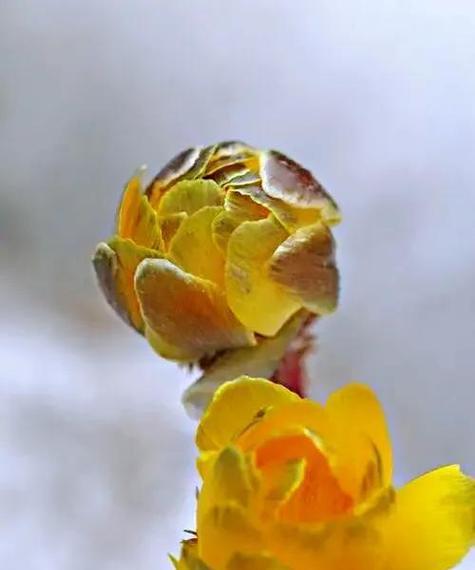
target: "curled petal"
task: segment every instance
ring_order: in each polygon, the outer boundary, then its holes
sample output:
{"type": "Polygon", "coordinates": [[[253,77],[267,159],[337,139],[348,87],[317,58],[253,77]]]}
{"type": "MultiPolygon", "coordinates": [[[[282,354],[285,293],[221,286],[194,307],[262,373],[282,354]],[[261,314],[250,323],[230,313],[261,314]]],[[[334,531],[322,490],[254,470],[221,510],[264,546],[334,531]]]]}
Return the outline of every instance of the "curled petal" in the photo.
{"type": "Polygon", "coordinates": [[[201,452],[216,450],[228,445],[233,442],[242,431],[244,427],[252,423],[256,416],[269,408],[278,407],[290,402],[299,400],[298,396],[286,389],[265,379],[251,378],[244,376],[233,381],[226,383],[217,390],[213,399],[203,416],[197,430],[196,439],[196,444],[201,452]],[[233,413],[229,413],[232,408],[233,413]]]}
{"type": "Polygon", "coordinates": [[[270,278],[268,272],[269,261],[276,248],[288,237],[287,233],[273,217],[262,220],[242,223],[231,235],[228,245],[225,275],[227,296],[229,305],[236,316],[245,326],[263,335],[271,336],[276,334],[285,322],[300,308],[300,304],[285,289],[270,278]]]}
{"type": "Polygon", "coordinates": [[[124,321],[138,331],[143,333],[144,325],[134,287],[134,276],[137,266],[145,259],[162,257],[158,251],[145,248],[137,245],[129,239],[116,238],[111,239],[108,244],[104,243],[99,244],[93,257],[93,263],[100,287],[107,301],[124,321]]]}
{"type": "Polygon", "coordinates": [[[218,206],[224,204],[224,191],[212,180],[186,180],[176,184],[166,193],[160,203],[158,211],[159,216],[163,216],[183,212],[190,215],[196,212],[206,206],[218,206]]]}
{"type": "Polygon", "coordinates": [[[182,180],[189,180],[198,178],[204,173],[209,162],[215,150],[216,145],[205,147],[196,147],[190,148],[182,152],[169,162],[157,175],[147,189],[146,192],[152,206],[156,209],[158,206],[164,193],[173,185],[182,180]]]}
{"type": "Polygon", "coordinates": [[[254,344],[253,335],[238,322],[227,306],[225,297],[212,282],[188,274],[167,260],[146,260],[138,267],[135,277],[135,286],[144,320],[154,333],[168,344],[179,348],[182,354],[187,354],[187,359],[196,360],[204,356],[225,348],[246,346],[254,344]]]}
{"type": "Polygon", "coordinates": [[[475,480],[464,475],[456,464],[432,471],[414,480],[397,492],[395,508],[391,516],[381,522],[385,538],[385,570],[447,570],[453,567],[465,556],[475,540],[475,480]]]}
{"type": "Polygon", "coordinates": [[[284,227],[287,231],[291,233],[302,227],[317,223],[322,220],[322,214],[320,209],[316,208],[299,208],[291,205],[280,199],[274,198],[266,194],[260,185],[254,181],[247,181],[244,179],[240,185],[239,180],[235,178],[228,186],[228,193],[233,192],[248,196],[257,204],[268,209],[284,227]]]}
{"type": "Polygon", "coordinates": [[[305,459],[305,467],[304,478],[294,492],[279,509],[278,514],[281,520],[298,523],[310,523],[315,524],[325,522],[340,516],[349,511],[353,504],[351,498],[344,493],[334,475],[327,459],[318,447],[317,443],[311,435],[302,433],[280,435],[265,441],[255,450],[256,465],[259,470],[301,459],[305,459]]]}
{"type": "Polygon", "coordinates": [[[389,485],[392,478],[392,455],[390,439],[382,407],[374,394],[367,386],[360,384],[350,384],[331,394],[325,407],[328,416],[331,420],[332,430],[330,445],[337,450],[335,457],[335,469],[346,488],[359,500],[363,500],[372,493],[389,485]]]}
{"type": "Polygon", "coordinates": [[[270,276],[278,283],[297,296],[301,301],[304,307],[317,314],[326,314],[336,309],[338,299],[339,283],[338,271],[334,259],[334,241],[330,231],[326,225],[319,223],[298,230],[284,241],[275,251],[270,262],[270,276]]]}
{"type": "Polygon", "coordinates": [[[224,256],[213,240],[212,227],[216,217],[224,210],[219,206],[207,206],[197,211],[182,222],[170,244],[169,251],[169,258],[186,272],[211,281],[221,286],[224,286],[224,256]]]}
{"type": "Polygon", "coordinates": [[[253,201],[250,197],[239,193],[230,191],[226,194],[225,203],[225,209],[215,218],[212,228],[213,238],[216,244],[223,252],[227,252],[227,245],[230,237],[233,232],[242,222],[263,219],[267,217],[269,213],[267,209],[253,201]]]}
{"type": "Polygon", "coordinates": [[[260,172],[264,192],[274,198],[280,199],[287,203],[300,208],[321,208],[323,220],[328,223],[338,223],[340,216],[337,205],[319,182],[314,178],[312,174],[297,163],[279,152],[271,150],[260,154],[260,172]]]}
{"type": "Polygon", "coordinates": [[[128,183],[124,191],[117,215],[117,232],[118,236],[124,239],[131,239],[137,244],[148,248],[162,250],[163,244],[160,229],[157,220],[157,216],[147,199],[142,193],[142,189],[140,176],[136,175],[128,183]]]}

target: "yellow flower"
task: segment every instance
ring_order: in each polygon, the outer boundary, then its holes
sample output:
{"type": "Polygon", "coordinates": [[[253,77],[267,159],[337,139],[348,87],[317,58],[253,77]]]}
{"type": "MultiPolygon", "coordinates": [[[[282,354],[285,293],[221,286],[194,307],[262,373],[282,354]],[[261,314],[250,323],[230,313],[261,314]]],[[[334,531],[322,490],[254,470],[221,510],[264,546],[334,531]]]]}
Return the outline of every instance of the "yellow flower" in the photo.
{"type": "MultiPolygon", "coordinates": [[[[334,241],[329,227],[340,220],[336,204],[309,172],[277,151],[260,151],[240,142],[225,142],[212,146],[189,149],[176,156],[143,191],[140,173],[133,177],[126,186],[117,214],[115,235],[106,243],[99,244],[94,257],[94,266],[105,297],[125,321],[145,336],[158,353],[167,358],[184,362],[210,361],[218,353],[237,349],[245,351],[239,360],[249,360],[248,348],[256,347],[267,355],[254,359],[268,362],[271,349],[261,347],[261,341],[277,337],[294,318],[301,325],[310,314],[327,314],[336,308],[338,293],[338,274],[334,259],[334,241]]],[[[269,373],[261,366],[263,376],[269,373]]]]}
{"type": "Polygon", "coordinates": [[[419,477],[398,490],[393,490],[391,447],[383,412],[375,396],[367,386],[352,384],[332,394],[325,406],[301,398],[282,387],[264,380],[243,377],[220,387],[198,426],[196,441],[200,452],[198,465],[204,483],[198,497],[197,522],[197,539],[184,543],[181,559],[174,564],[181,570],[446,570],[459,562],[473,543],[475,536],[475,480],[463,475],[456,465],[439,468],[419,477]]]}

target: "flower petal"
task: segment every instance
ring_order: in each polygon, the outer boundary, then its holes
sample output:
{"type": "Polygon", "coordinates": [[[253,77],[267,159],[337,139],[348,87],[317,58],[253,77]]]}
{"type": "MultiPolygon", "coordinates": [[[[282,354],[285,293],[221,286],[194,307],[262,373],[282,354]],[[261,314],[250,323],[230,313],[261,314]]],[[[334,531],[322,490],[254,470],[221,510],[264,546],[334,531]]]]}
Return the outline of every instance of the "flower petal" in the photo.
{"type": "Polygon", "coordinates": [[[385,557],[386,563],[385,570],[447,570],[453,567],[465,556],[475,540],[475,480],[464,475],[456,464],[432,471],[412,481],[398,492],[396,498],[396,507],[393,514],[382,527],[385,533],[386,547],[385,557]]]}
{"type": "Polygon", "coordinates": [[[163,241],[164,251],[167,252],[169,248],[169,244],[183,221],[187,218],[187,214],[184,212],[176,212],[178,213],[168,214],[163,216],[159,216],[158,219],[163,241]]]}
{"type": "Polygon", "coordinates": [[[302,524],[309,523],[316,524],[325,522],[340,516],[349,511],[353,504],[351,498],[343,492],[326,458],[310,434],[284,434],[265,441],[255,449],[256,466],[259,470],[301,459],[305,459],[305,472],[303,480],[296,490],[280,508],[277,514],[281,520],[302,524]]]}
{"type": "Polygon", "coordinates": [[[108,244],[104,243],[99,244],[93,257],[93,263],[100,287],[107,301],[124,321],[138,331],[143,333],[144,325],[134,287],[134,274],[139,263],[145,259],[162,257],[158,251],[145,248],[137,245],[129,239],[115,237],[110,240],[108,244]]]}
{"type": "Polygon", "coordinates": [[[256,415],[269,408],[277,407],[293,401],[299,400],[298,396],[283,387],[261,378],[252,378],[244,376],[233,381],[225,383],[216,392],[213,399],[205,412],[197,430],[196,439],[196,444],[201,452],[215,450],[232,443],[239,434],[255,419],[256,415]]]}
{"type": "Polygon", "coordinates": [[[216,245],[213,239],[212,228],[215,218],[224,210],[219,206],[206,206],[197,211],[182,222],[171,242],[169,248],[169,258],[186,272],[211,281],[223,287],[224,283],[224,257],[222,252],[216,245]]]}
{"type": "Polygon", "coordinates": [[[218,387],[224,383],[243,374],[256,378],[271,378],[278,367],[291,342],[296,336],[308,317],[307,311],[302,310],[286,322],[276,336],[268,338],[260,338],[256,346],[243,348],[225,352],[217,357],[206,369],[203,375],[185,391],[182,400],[187,412],[191,417],[198,418],[209,403],[218,387]]]}
{"type": "Polygon", "coordinates": [[[244,456],[235,448],[227,446],[215,457],[213,465],[208,472],[199,495],[197,519],[199,529],[204,519],[212,508],[217,505],[229,504],[233,503],[243,507],[247,507],[249,502],[252,488],[250,478],[247,472],[248,468],[244,456]]]}
{"type": "MultiPolygon", "coordinates": [[[[343,519],[342,522],[337,521],[315,527],[303,525],[294,525],[286,523],[274,525],[265,538],[273,554],[283,563],[294,569],[351,570],[389,570],[382,564],[381,555],[381,537],[373,527],[362,520],[343,519]]],[[[396,570],[407,570],[403,565],[396,570]]],[[[426,567],[418,570],[430,570],[426,567]]]]}
{"type": "Polygon", "coordinates": [[[350,384],[336,391],[329,397],[325,408],[332,425],[332,445],[336,448],[335,459],[337,463],[335,468],[348,491],[362,500],[372,492],[390,484],[392,476],[392,457],[391,444],[383,410],[375,395],[369,387],[359,384],[350,384]]]}
{"type": "Polygon", "coordinates": [[[159,225],[158,225],[156,213],[149,203],[147,197],[142,194],[142,188],[140,175],[136,175],[126,185],[118,211],[117,216],[117,233],[121,238],[133,240],[137,244],[148,248],[162,250],[163,244],[159,225]]]}
{"type": "Polygon", "coordinates": [[[205,171],[208,164],[216,149],[216,145],[206,147],[195,147],[187,149],[176,156],[158,173],[149,186],[146,191],[148,197],[153,208],[157,208],[166,190],[181,180],[189,180],[199,178],[205,171]]]}
{"type": "Polygon", "coordinates": [[[147,260],[138,267],[135,278],[135,286],[144,320],[154,333],[168,344],[179,348],[183,354],[188,354],[189,360],[195,360],[219,350],[250,345],[254,342],[253,335],[238,322],[228,307],[223,293],[212,282],[188,274],[167,260],[147,260]]]}
{"type": "Polygon", "coordinates": [[[225,568],[228,563],[236,553],[257,554],[262,550],[261,534],[249,521],[243,508],[236,505],[231,505],[215,506],[207,513],[198,529],[199,540],[198,545],[200,558],[206,562],[213,569],[225,568]]]}
{"type": "Polygon", "coordinates": [[[274,558],[264,554],[247,555],[240,553],[236,553],[231,559],[226,568],[226,570],[291,570],[287,567],[282,565],[279,561],[274,558]]]}
{"type": "Polygon", "coordinates": [[[300,299],[304,307],[317,314],[326,314],[336,309],[338,299],[339,281],[338,271],[334,259],[334,241],[331,233],[326,225],[320,223],[299,229],[278,247],[271,258],[270,267],[270,275],[275,281],[283,286],[300,299]]]}
{"type": "Polygon", "coordinates": [[[300,307],[299,303],[281,286],[270,279],[268,273],[268,266],[270,258],[277,247],[288,237],[287,233],[273,217],[262,220],[242,223],[232,234],[229,240],[225,274],[227,296],[229,305],[236,316],[245,326],[263,335],[272,336],[276,334],[282,326],[300,307]]]}
{"type": "Polygon", "coordinates": [[[279,152],[271,150],[260,154],[260,172],[264,191],[271,197],[280,199],[287,203],[300,208],[318,208],[322,210],[323,219],[328,223],[337,223],[340,219],[338,207],[331,197],[309,171],[291,159],[279,152]]]}
{"type": "Polygon", "coordinates": [[[253,201],[250,197],[237,192],[230,191],[226,193],[225,204],[225,208],[214,220],[212,229],[214,242],[224,252],[226,252],[229,239],[234,230],[243,222],[257,220],[266,218],[269,214],[269,210],[253,201]]]}
{"type": "Polygon", "coordinates": [[[161,201],[158,210],[159,217],[180,212],[184,212],[190,215],[206,206],[218,206],[224,204],[224,192],[213,180],[186,180],[178,183],[165,193],[161,201]]]}

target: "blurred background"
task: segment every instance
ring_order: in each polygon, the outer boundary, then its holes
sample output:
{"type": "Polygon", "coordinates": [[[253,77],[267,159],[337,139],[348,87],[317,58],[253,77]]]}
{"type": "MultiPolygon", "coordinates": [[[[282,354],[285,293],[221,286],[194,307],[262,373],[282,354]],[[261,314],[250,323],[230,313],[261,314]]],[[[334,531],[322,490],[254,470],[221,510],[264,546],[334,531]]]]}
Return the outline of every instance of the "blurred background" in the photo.
{"type": "MultiPolygon", "coordinates": [[[[159,360],[141,338],[116,319],[96,287],[89,259],[97,241],[109,236],[121,187],[137,166],[146,163],[152,176],[170,157],[187,146],[237,137],[257,146],[278,148],[310,168],[334,195],[343,210],[344,222],[336,232],[342,280],[340,311],[318,324],[319,350],[309,365],[313,396],[320,398],[350,379],[364,380],[376,389],[386,408],[394,440],[398,483],[440,464],[460,461],[468,472],[475,473],[474,373],[475,357],[475,5],[472,0],[347,0],[241,0],[229,4],[219,0],[69,0],[3,0],[0,4],[0,308],[0,567],[4,570],[153,570],[170,568],[165,553],[177,552],[183,529],[194,527],[194,423],[184,415],[178,398],[191,379],[173,365],[159,360]]],[[[463,569],[475,568],[474,555],[463,564],[463,569]]]]}

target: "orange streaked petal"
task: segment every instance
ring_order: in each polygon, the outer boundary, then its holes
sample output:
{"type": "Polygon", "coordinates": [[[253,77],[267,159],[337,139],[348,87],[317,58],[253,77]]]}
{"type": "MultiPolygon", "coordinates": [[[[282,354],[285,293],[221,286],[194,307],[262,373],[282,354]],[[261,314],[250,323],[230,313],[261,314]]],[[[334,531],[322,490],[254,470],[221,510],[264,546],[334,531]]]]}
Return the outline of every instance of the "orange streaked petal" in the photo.
{"type": "Polygon", "coordinates": [[[328,463],[327,459],[317,446],[315,441],[309,435],[301,434],[277,436],[266,441],[255,450],[256,466],[259,470],[301,459],[305,459],[305,474],[302,482],[286,502],[280,507],[278,515],[281,520],[298,523],[317,523],[326,522],[347,512],[352,506],[352,499],[343,492],[328,463]]]}
{"type": "Polygon", "coordinates": [[[140,246],[159,250],[163,249],[163,244],[160,229],[155,212],[149,203],[147,197],[142,194],[142,188],[140,175],[136,175],[127,184],[124,191],[117,215],[117,232],[118,236],[124,239],[130,239],[140,246]]]}

